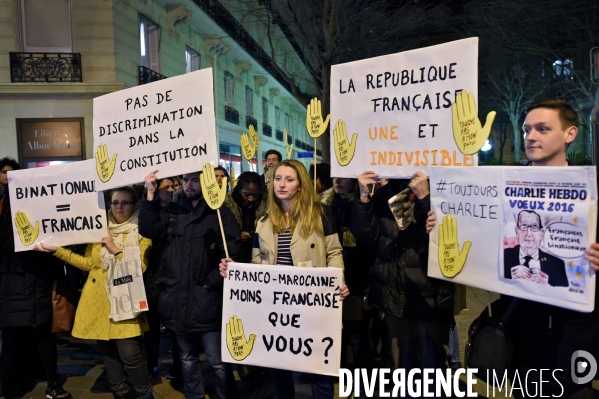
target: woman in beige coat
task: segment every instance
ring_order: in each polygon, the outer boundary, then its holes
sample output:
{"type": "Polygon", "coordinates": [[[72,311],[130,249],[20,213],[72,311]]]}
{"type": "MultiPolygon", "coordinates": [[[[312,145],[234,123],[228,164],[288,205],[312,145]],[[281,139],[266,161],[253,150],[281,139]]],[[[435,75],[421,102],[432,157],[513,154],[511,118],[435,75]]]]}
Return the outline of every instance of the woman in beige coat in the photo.
{"type": "MultiPolygon", "coordinates": [[[[269,189],[268,213],[258,221],[254,238],[254,245],[252,255],[252,263],[272,265],[294,266],[299,263],[311,263],[311,267],[336,267],[343,268],[342,248],[337,234],[334,216],[330,208],[322,204],[317,196],[312,182],[305,168],[300,162],[293,160],[285,160],[275,167],[273,183],[269,189]]],[[[278,398],[292,399],[295,395],[292,372],[287,370],[272,369],[274,377],[275,389],[278,398]]],[[[333,399],[333,379],[329,376],[311,374],[310,377],[314,394],[316,399],[333,399]]],[[[220,266],[221,276],[226,277],[227,264],[232,259],[223,259],[220,266]]],[[[350,294],[346,284],[340,286],[340,301],[350,294]]]]}
{"type": "Polygon", "coordinates": [[[144,313],[133,319],[120,321],[114,321],[110,318],[111,308],[106,288],[106,284],[109,268],[118,259],[123,257],[123,248],[138,245],[143,271],[148,267],[151,244],[151,240],[138,235],[136,197],[134,191],[129,187],[122,187],[114,190],[111,197],[111,208],[108,212],[108,227],[111,235],[103,238],[101,243],[88,244],[85,255],[81,256],[65,248],[41,245],[34,249],[46,252],[54,252],[55,256],[80,269],[89,272],[88,278],[83,288],[77,310],[72,335],[78,338],[96,340],[102,356],[113,392],[117,398],[126,398],[129,394],[129,386],[126,380],[124,370],[129,374],[137,394],[137,398],[153,398],[152,389],[146,364],[140,348],[141,334],[149,328],[144,313]]]}

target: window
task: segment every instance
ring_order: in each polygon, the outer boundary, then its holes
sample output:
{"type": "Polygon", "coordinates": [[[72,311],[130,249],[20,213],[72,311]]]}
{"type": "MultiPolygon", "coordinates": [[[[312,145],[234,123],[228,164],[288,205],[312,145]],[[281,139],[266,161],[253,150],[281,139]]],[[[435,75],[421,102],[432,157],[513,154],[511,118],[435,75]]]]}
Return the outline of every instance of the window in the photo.
{"type": "Polygon", "coordinates": [[[287,130],[288,134],[292,134],[293,133],[290,129],[289,120],[289,115],[287,114],[285,114],[285,127],[287,130]]]}
{"type": "Polygon", "coordinates": [[[141,57],[140,64],[156,72],[159,72],[159,58],[158,54],[159,46],[158,47],[159,39],[159,26],[141,15],[140,20],[140,55],[141,57]]]}
{"type": "Polygon", "coordinates": [[[192,72],[200,69],[200,55],[196,51],[189,47],[186,47],[186,53],[185,51],[186,61],[186,73],[192,72]]]}
{"type": "Polygon", "coordinates": [[[253,117],[253,90],[248,86],[246,86],[246,115],[252,117],[253,117]]]}
{"type": "Polygon", "coordinates": [[[72,53],[71,11],[71,0],[20,0],[20,14],[22,50],[25,52],[55,52],[72,53]]]}
{"type": "Polygon", "coordinates": [[[234,76],[229,73],[225,71],[224,73],[224,77],[225,81],[224,80],[225,88],[225,105],[229,107],[233,107],[234,105],[234,76]]]}
{"type": "Polygon", "coordinates": [[[268,101],[266,98],[262,97],[262,113],[263,123],[268,124],[268,101]]]}
{"type": "Polygon", "coordinates": [[[558,80],[565,81],[569,81],[574,80],[573,71],[573,61],[570,59],[563,60],[556,60],[553,64],[554,73],[554,77],[558,80]]]}
{"type": "Polygon", "coordinates": [[[280,120],[279,122],[280,116],[280,108],[275,106],[275,130],[280,130],[280,120]]]}

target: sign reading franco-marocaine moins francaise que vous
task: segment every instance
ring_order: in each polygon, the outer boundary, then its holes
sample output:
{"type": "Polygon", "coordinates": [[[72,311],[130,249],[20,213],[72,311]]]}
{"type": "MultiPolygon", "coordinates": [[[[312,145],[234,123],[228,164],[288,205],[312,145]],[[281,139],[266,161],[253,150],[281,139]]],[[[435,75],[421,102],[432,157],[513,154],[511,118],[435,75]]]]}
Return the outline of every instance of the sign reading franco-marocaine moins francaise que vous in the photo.
{"type": "Polygon", "coordinates": [[[62,246],[82,243],[99,242],[106,234],[107,223],[104,197],[102,193],[96,190],[95,181],[95,160],[86,160],[77,162],[8,172],[9,185],[15,247],[16,252],[32,250],[35,244],[42,242],[48,245],[62,246]]]}
{"type": "Polygon", "coordinates": [[[584,258],[584,251],[595,239],[596,232],[597,202],[596,173],[594,167],[509,167],[493,166],[464,169],[434,167],[430,176],[431,190],[431,207],[436,217],[436,225],[430,236],[428,272],[429,276],[508,295],[580,311],[590,312],[594,309],[595,275],[584,258]]]}
{"type": "Polygon", "coordinates": [[[224,361],[231,363],[238,363],[326,375],[337,376],[340,368],[341,324],[342,307],[339,296],[343,270],[339,268],[313,268],[229,263],[228,275],[224,282],[224,291],[221,353],[224,361]]]}
{"type": "Polygon", "coordinates": [[[435,46],[332,66],[331,73],[331,154],[335,154],[335,147],[339,146],[345,161],[342,166],[337,159],[332,161],[332,176],[356,178],[363,170],[374,170],[382,177],[409,177],[419,169],[429,175],[431,166],[477,166],[477,155],[466,155],[461,152],[454,139],[451,104],[456,101],[456,94],[464,89],[478,100],[478,38],[469,38],[435,46]],[[338,137],[341,132],[338,121],[345,121],[342,137],[338,137]],[[342,141],[354,143],[349,146],[350,154],[346,154],[348,148],[342,141]]]}
{"type": "Polygon", "coordinates": [[[213,80],[211,67],[201,70],[109,94],[93,99],[94,122],[94,156],[96,161],[97,187],[100,191],[143,181],[145,176],[153,170],[159,169],[159,175],[163,177],[198,171],[208,162],[216,163],[218,158],[217,153],[213,96],[213,80]]]}

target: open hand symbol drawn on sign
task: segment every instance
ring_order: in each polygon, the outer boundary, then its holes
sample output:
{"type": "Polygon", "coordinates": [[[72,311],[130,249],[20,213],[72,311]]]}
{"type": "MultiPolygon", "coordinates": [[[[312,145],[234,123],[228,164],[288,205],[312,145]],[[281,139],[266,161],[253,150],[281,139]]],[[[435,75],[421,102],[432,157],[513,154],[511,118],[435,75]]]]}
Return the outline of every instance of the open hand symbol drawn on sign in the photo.
{"type": "Polygon", "coordinates": [[[256,334],[251,334],[248,340],[246,339],[243,326],[242,320],[236,316],[232,316],[226,326],[226,337],[227,347],[234,360],[240,361],[245,359],[251,352],[254,346],[256,334]]]}
{"type": "Polygon", "coordinates": [[[284,128],[284,140],[287,158],[287,159],[291,159],[292,155],[293,148],[293,144],[292,142],[290,146],[288,143],[287,133],[287,129],[285,128],[284,128]]]}
{"type": "Polygon", "coordinates": [[[495,110],[488,113],[486,123],[483,128],[477,114],[476,104],[473,93],[468,93],[465,89],[456,95],[456,102],[452,104],[451,108],[452,112],[452,122],[454,139],[460,151],[466,155],[472,155],[479,151],[488,139],[496,114],[495,110]]]}
{"type": "Polygon", "coordinates": [[[347,134],[345,122],[339,119],[333,132],[334,134],[334,144],[335,152],[339,165],[344,166],[348,165],[352,160],[355,153],[357,138],[358,134],[354,133],[350,142],[347,134]]]}
{"type": "Polygon", "coordinates": [[[461,253],[459,250],[457,227],[457,220],[449,214],[443,218],[443,222],[439,226],[438,257],[440,267],[443,275],[450,278],[455,277],[463,268],[472,243],[470,240],[464,243],[461,253]]]}
{"type": "Polygon", "coordinates": [[[102,182],[108,182],[111,178],[114,172],[116,164],[116,160],[118,155],[116,152],[113,156],[111,161],[108,154],[107,148],[105,144],[101,144],[97,149],[95,158],[96,160],[96,167],[97,173],[99,177],[102,182]]]}
{"type": "Polygon", "coordinates": [[[249,126],[249,135],[253,144],[253,146],[257,149],[259,145],[259,137],[253,125],[251,123],[249,126]]]}
{"type": "Polygon", "coordinates": [[[251,160],[254,156],[256,151],[256,147],[252,145],[254,144],[253,143],[246,133],[241,134],[240,142],[243,155],[247,160],[251,160]]]}
{"type": "Polygon", "coordinates": [[[21,241],[25,246],[29,246],[34,243],[38,236],[39,232],[39,221],[36,220],[35,229],[31,224],[26,214],[21,211],[17,211],[15,215],[14,221],[21,241]]]}
{"type": "Polygon", "coordinates": [[[329,123],[330,115],[327,115],[325,120],[323,122],[321,106],[321,101],[314,97],[310,102],[307,107],[306,122],[306,126],[310,136],[313,138],[317,138],[321,136],[326,130],[329,123]]]}
{"type": "Polygon", "coordinates": [[[215,210],[221,207],[226,197],[227,187],[227,176],[223,177],[222,186],[219,186],[217,182],[213,166],[208,162],[203,168],[200,178],[200,182],[203,196],[210,208],[215,210]]]}

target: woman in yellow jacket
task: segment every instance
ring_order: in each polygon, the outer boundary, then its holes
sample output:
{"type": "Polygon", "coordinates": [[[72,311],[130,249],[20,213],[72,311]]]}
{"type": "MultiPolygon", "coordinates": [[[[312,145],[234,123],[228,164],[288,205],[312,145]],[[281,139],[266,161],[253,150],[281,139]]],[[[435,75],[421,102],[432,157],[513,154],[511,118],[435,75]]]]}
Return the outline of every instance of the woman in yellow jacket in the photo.
{"type": "Polygon", "coordinates": [[[148,264],[151,245],[151,240],[138,235],[137,201],[134,191],[130,186],[114,189],[111,198],[111,208],[108,212],[108,227],[111,235],[103,238],[101,243],[88,244],[84,255],[82,256],[62,247],[39,245],[34,249],[45,252],[54,252],[55,256],[80,269],[89,272],[88,278],[83,288],[75,319],[72,335],[78,338],[96,340],[104,362],[112,390],[117,398],[126,398],[129,394],[129,386],[126,380],[124,370],[129,374],[137,394],[137,399],[153,398],[151,383],[145,361],[140,348],[140,340],[142,333],[148,330],[148,324],[144,313],[136,318],[117,322],[110,319],[111,308],[106,288],[106,281],[109,266],[122,256],[122,249],[129,246],[139,246],[143,272],[148,264]]]}

